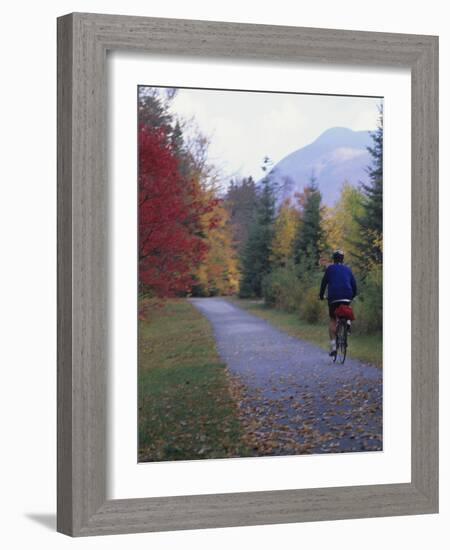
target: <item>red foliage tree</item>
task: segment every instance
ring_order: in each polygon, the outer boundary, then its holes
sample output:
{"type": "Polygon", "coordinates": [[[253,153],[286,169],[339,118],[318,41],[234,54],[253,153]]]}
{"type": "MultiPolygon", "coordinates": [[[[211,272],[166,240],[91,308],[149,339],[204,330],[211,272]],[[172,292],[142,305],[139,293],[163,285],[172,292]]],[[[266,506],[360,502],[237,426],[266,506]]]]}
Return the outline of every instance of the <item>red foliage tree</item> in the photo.
{"type": "Polygon", "coordinates": [[[202,236],[201,216],[213,206],[210,201],[204,202],[198,185],[193,181],[181,175],[178,169],[178,160],[164,129],[142,126],[139,130],[139,272],[140,284],[150,290],[153,295],[159,298],[169,297],[189,292],[193,283],[192,274],[195,266],[202,261],[207,251],[207,245],[202,236]]]}

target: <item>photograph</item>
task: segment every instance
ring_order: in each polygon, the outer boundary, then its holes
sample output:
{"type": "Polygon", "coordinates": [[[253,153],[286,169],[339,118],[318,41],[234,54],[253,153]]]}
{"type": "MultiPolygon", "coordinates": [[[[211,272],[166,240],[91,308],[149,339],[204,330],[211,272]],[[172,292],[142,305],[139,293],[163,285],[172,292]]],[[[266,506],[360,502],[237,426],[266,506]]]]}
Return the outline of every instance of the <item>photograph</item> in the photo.
{"type": "Polygon", "coordinates": [[[377,452],[383,449],[383,97],[334,95],[266,90],[204,89],[141,84],[137,87],[138,307],[138,438],[137,461],[143,462],[377,452]]]}

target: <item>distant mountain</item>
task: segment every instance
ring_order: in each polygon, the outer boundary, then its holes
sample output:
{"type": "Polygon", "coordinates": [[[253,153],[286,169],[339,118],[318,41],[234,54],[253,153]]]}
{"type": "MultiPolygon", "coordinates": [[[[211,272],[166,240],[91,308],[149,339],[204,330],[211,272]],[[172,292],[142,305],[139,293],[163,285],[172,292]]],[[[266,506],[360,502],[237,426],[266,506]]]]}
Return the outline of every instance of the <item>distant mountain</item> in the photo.
{"type": "Polygon", "coordinates": [[[277,182],[279,189],[277,196],[278,203],[300,191],[308,184],[313,175],[317,180],[318,186],[322,194],[323,203],[330,206],[338,199],[341,187],[344,181],[348,181],[351,185],[356,186],[361,182],[367,182],[367,175],[366,168],[372,161],[366,147],[372,145],[372,140],[368,131],[355,131],[341,127],[327,129],[314,142],[291,153],[276,164],[269,173],[273,182],[277,182]]]}

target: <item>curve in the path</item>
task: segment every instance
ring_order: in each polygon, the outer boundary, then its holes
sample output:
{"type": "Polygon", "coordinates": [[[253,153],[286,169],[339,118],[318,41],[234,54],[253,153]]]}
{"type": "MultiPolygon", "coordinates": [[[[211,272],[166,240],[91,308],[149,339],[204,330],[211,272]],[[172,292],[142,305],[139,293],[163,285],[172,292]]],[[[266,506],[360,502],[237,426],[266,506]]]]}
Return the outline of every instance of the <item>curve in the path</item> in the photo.
{"type": "Polygon", "coordinates": [[[333,363],[324,349],[284,333],[265,321],[220,298],[194,298],[189,301],[211,322],[219,354],[233,376],[239,381],[241,389],[240,405],[247,431],[253,434],[253,440],[262,454],[288,454],[356,451],[373,451],[382,449],[382,370],[348,357],[344,365],[333,363]]]}

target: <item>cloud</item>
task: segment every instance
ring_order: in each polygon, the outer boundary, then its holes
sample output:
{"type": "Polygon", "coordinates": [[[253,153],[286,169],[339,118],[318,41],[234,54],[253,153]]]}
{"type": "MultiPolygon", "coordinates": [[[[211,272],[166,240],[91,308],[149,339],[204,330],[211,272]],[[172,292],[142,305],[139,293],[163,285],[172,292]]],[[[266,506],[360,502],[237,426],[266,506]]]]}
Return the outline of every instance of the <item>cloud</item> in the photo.
{"type": "Polygon", "coordinates": [[[363,149],[355,149],[346,147],[342,147],[334,150],[330,157],[330,161],[336,162],[347,161],[365,155],[366,151],[363,149]]]}

